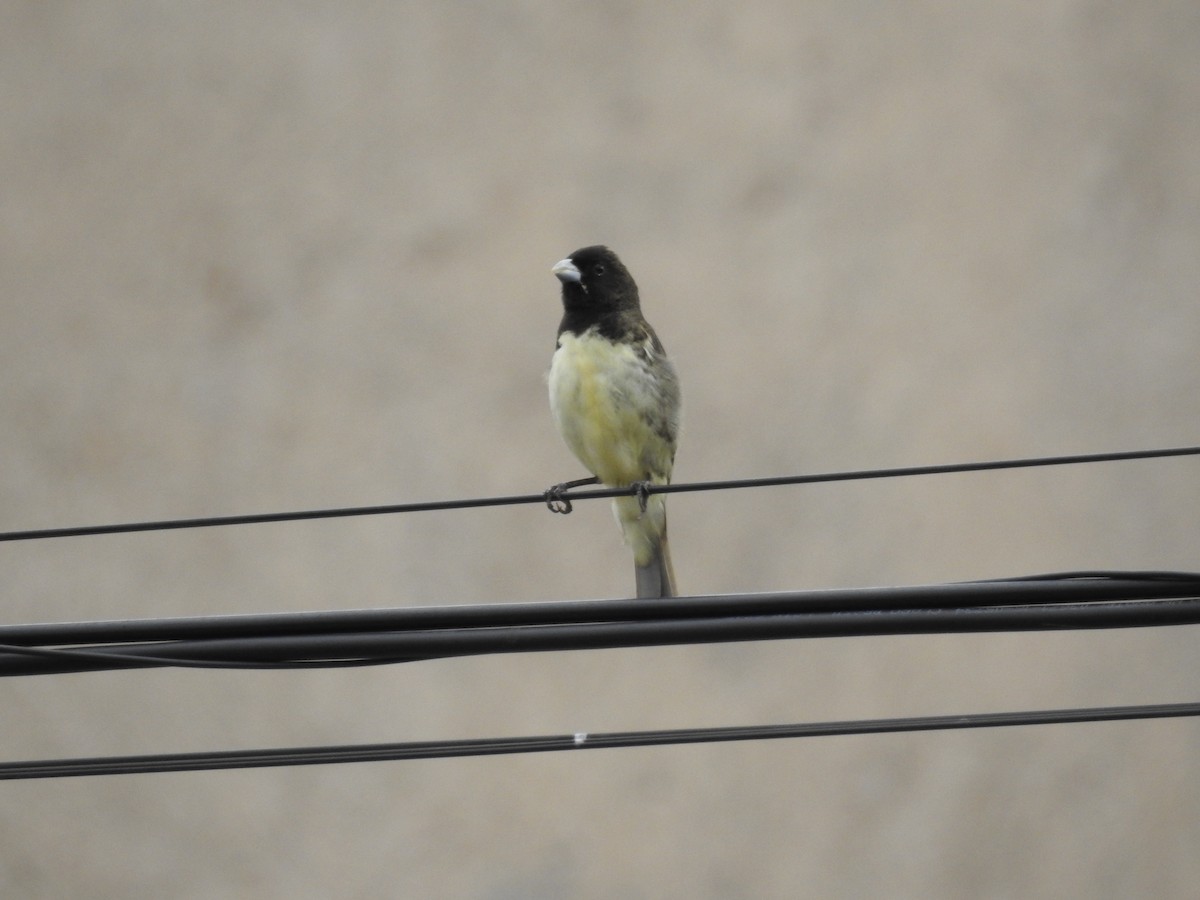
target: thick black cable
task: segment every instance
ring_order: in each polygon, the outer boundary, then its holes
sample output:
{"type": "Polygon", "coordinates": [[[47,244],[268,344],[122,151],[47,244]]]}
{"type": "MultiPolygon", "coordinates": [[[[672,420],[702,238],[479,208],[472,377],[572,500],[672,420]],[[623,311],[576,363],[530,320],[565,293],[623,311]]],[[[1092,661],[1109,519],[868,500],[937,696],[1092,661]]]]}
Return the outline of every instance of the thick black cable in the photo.
{"type": "Polygon", "coordinates": [[[570,651],[811,638],[1123,628],[1200,624],[1200,599],[1113,604],[985,609],[917,610],[687,620],[683,622],[630,622],[506,628],[251,638],[92,648],[84,652],[62,651],[53,658],[25,658],[25,648],[0,645],[0,675],[52,674],[174,665],[229,668],[310,667],[381,664],[492,654],[570,651]]]}
{"type": "Polygon", "coordinates": [[[484,654],[517,653],[847,636],[1120,628],[1200,624],[1200,574],[1135,572],[1076,574],[917,587],[715,596],[654,601],[580,601],[290,614],[0,627],[0,675],[52,674],[171,665],[238,668],[372,665],[484,654]]]}
{"type": "Polygon", "coordinates": [[[580,733],[560,735],[247,750],[24,761],[0,763],[0,780],[175,772],[466,757],[592,749],[608,749],[792,738],[897,733],[1187,717],[1200,716],[1200,702],[1186,703],[914,717],[759,726],[740,726],[606,733],[580,733]]]}
{"type": "MultiPolygon", "coordinates": [[[[533,494],[286,512],[219,516],[0,532],[0,542],[240,525],[476,508],[547,502],[544,493],[533,494]]],[[[1085,454],[867,470],[645,486],[646,493],[676,493],[807,484],[1065,465],[1200,455],[1200,446],[1085,454]]],[[[642,488],[598,488],[569,492],[571,501],[632,495],[642,488]]]]}
{"type": "Polygon", "coordinates": [[[1132,570],[1050,573],[956,583],[892,587],[845,588],[804,591],[690,596],[647,601],[616,599],[495,603],[478,605],[416,606],[289,613],[248,614],[56,623],[0,625],[0,643],[30,646],[241,637],[418,629],[561,624],[575,622],[626,621],[768,614],[869,611],[918,607],[937,608],[1083,602],[1109,600],[1187,598],[1200,595],[1200,573],[1132,570]]]}

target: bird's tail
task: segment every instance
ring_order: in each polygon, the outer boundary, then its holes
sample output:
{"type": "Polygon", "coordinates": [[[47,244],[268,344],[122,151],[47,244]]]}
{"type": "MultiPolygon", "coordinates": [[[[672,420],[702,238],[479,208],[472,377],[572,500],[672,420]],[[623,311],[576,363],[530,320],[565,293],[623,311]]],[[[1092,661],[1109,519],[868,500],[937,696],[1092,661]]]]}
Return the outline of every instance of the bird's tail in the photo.
{"type": "Polygon", "coordinates": [[[614,499],[614,510],[626,540],[634,554],[637,598],[660,598],[676,596],[675,578],[667,538],[665,499],[660,493],[647,497],[647,507],[643,512],[637,497],[622,497],[614,499]]]}
{"type": "Polygon", "coordinates": [[[643,565],[635,562],[635,573],[637,594],[637,598],[667,598],[676,596],[675,580],[666,533],[664,531],[647,563],[643,565]]]}

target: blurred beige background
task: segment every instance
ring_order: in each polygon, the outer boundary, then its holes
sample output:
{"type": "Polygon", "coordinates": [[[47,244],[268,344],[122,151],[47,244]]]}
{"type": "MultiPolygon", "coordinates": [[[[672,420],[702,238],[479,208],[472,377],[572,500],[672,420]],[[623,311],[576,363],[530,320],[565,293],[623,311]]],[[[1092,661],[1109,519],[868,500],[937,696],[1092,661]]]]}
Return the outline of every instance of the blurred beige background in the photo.
{"type": "MultiPolygon", "coordinates": [[[[1193,2],[873,3],[203,3],[10,1],[0,5],[0,530],[522,493],[583,474],[552,428],[543,383],[560,311],[552,263],[584,243],[607,242],[628,262],[683,381],[687,414],[675,479],[687,481],[1200,443],[1200,7],[1193,2]]],[[[1200,879],[1200,723],[1168,721],[313,768],[6,783],[0,790],[0,894],[28,898],[1190,897],[1200,879]]],[[[1195,700],[1200,673],[1195,628],[1085,634],[882,638],[523,656],[315,673],[160,671],[10,680],[0,684],[4,760],[717,725],[1195,700]]],[[[1194,459],[672,497],[672,544],[683,590],[702,593],[924,583],[1086,568],[1197,568],[1198,463],[1194,459]]],[[[632,568],[606,504],[590,502],[568,519],[531,507],[0,545],[6,623],[628,595],[632,568]]]]}

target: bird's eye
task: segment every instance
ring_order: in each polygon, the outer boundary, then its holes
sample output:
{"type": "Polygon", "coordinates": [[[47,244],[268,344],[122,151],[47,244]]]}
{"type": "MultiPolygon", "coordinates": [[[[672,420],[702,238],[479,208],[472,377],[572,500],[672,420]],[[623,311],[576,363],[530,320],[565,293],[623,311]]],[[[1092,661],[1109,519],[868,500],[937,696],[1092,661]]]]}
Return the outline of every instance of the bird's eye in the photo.
{"type": "Polygon", "coordinates": [[[596,264],[592,270],[593,275],[602,275],[606,272],[604,264],[596,264]]]}

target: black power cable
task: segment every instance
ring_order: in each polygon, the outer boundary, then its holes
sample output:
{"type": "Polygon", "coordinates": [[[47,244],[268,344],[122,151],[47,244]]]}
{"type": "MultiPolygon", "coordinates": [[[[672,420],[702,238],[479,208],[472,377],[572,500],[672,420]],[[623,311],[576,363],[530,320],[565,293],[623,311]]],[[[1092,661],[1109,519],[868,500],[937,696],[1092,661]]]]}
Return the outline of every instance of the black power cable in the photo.
{"type": "MultiPolygon", "coordinates": [[[[546,502],[544,493],[370,506],[194,518],[0,532],[0,542],[251,524],[476,508],[546,502]]],[[[1200,455],[1200,447],[1172,448],[1100,453],[893,468],[648,486],[646,493],[674,493],[807,484],[1066,465],[1200,455]]],[[[597,488],[570,492],[571,500],[607,498],[638,493],[638,488],[597,488]]]]}
{"type": "Polygon", "coordinates": [[[1200,716],[1200,702],[1187,703],[915,717],[760,726],[742,726],[589,734],[585,732],[561,735],[209,752],[26,761],[0,763],[0,780],[173,772],[465,757],[589,749],[605,749],[826,736],[838,736],[1148,719],[1200,716]]]}
{"type": "Polygon", "coordinates": [[[163,666],[242,668],[372,665],[475,655],[848,636],[1118,628],[1200,624],[1200,575],[1187,573],[1079,573],[931,586],[695,597],[655,601],[578,601],[110,622],[0,626],[0,675],[32,675],[163,666]]]}

